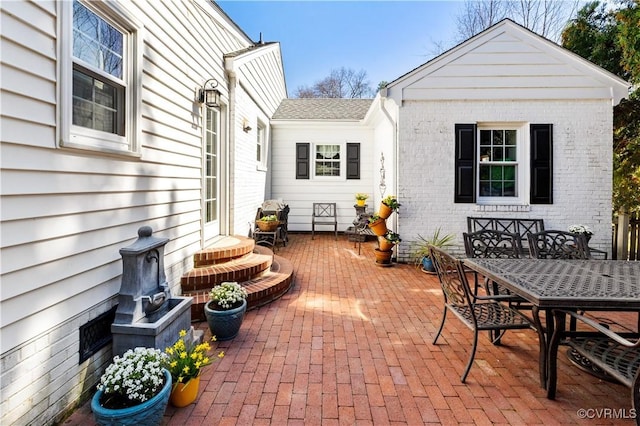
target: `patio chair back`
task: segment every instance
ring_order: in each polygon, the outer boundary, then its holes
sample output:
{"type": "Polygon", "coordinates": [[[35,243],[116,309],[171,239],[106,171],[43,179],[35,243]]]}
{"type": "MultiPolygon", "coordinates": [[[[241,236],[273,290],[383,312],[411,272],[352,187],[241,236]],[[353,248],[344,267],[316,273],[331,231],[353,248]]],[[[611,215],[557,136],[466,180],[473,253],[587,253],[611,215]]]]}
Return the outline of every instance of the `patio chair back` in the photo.
{"type": "MultiPolygon", "coordinates": [[[[472,258],[519,258],[522,251],[520,235],[514,233],[503,231],[488,229],[484,229],[479,231],[467,233],[463,233],[466,256],[472,258]]],[[[521,298],[511,294],[508,290],[496,283],[490,283],[485,279],[485,289],[487,294],[502,295],[507,295],[511,296],[511,302],[518,302],[518,308],[525,308],[530,309],[530,305],[521,305],[525,301],[521,298]]],[[[474,293],[477,294],[479,285],[478,280],[478,274],[474,270],[474,293]]]]}
{"type": "Polygon", "coordinates": [[[581,234],[576,234],[565,231],[557,230],[546,230],[536,233],[530,233],[527,235],[531,257],[539,259],[589,259],[591,258],[587,242],[585,236],[581,234]]]}
{"type": "Polygon", "coordinates": [[[334,230],[335,237],[337,240],[337,214],[336,203],[313,203],[312,222],[312,239],[314,239],[316,228],[318,226],[333,226],[334,230]]]}
{"type": "Polygon", "coordinates": [[[520,242],[520,237],[516,234],[508,232],[487,229],[468,233],[463,233],[466,256],[474,258],[519,258],[522,250],[520,242]]]}
{"type": "Polygon", "coordinates": [[[490,331],[490,335],[494,344],[498,343],[504,331],[512,329],[522,329],[533,328],[531,322],[522,314],[508,305],[497,301],[494,296],[476,296],[471,291],[464,271],[462,262],[444,251],[430,245],[430,256],[434,264],[445,298],[442,322],[433,342],[435,344],[443,329],[448,309],[467,326],[473,330],[473,338],[472,347],[466,368],[460,380],[464,383],[473,363],[476,351],[479,331],[483,330],[490,331]]]}
{"type": "Polygon", "coordinates": [[[429,250],[430,256],[436,270],[445,299],[445,304],[449,304],[453,306],[467,306],[471,305],[471,301],[470,297],[471,291],[465,274],[457,269],[462,267],[461,262],[441,249],[431,246],[429,250]]]}

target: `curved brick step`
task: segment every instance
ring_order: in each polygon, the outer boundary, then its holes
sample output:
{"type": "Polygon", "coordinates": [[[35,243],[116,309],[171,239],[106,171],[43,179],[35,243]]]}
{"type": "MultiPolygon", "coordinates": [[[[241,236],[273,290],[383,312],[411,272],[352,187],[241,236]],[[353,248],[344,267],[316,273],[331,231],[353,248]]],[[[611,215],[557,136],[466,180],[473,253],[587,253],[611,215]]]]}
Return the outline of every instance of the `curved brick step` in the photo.
{"type": "Polygon", "coordinates": [[[272,267],[273,254],[262,253],[260,249],[259,251],[246,254],[241,257],[235,258],[222,263],[199,267],[197,267],[188,272],[181,277],[181,287],[183,294],[189,292],[196,292],[200,290],[207,290],[222,282],[231,281],[244,282],[255,278],[268,271],[272,267]]]}
{"type": "MultiPolygon", "coordinates": [[[[274,254],[271,269],[261,276],[241,283],[247,289],[248,295],[247,301],[249,310],[266,304],[280,297],[286,293],[293,284],[293,266],[289,260],[274,254]]],[[[182,295],[193,297],[193,302],[191,306],[191,320],[196,322],[205,321],[204,306],[208,301],[208,290],[202,290],[193,292],[186,292],[182,295]]]]}
{"type": "Polygon", "coordinates": [[[195,268],[223,263],[246,255],[254,251],[255,241],[250,238],[239,236],[228,236],[215,243],[214,245],[198,252],[194,256],[194,266],[195,268]]]}

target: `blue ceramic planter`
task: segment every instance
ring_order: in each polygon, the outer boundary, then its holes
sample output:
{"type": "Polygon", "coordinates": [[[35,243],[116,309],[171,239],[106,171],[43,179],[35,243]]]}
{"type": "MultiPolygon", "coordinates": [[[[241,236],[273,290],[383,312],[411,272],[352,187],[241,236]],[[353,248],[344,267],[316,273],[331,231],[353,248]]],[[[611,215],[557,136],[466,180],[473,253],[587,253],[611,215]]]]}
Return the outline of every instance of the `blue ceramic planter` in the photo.
{"type": "Polygon", "coordinates": [[[431,259],[431,258],[425,256],[425,257],[422,258],[422,266],[425,271],[431,272],[435,272],[435,268],[431,259]]]}
{"type": "Polygon", "coordinates": [[[247,301],[245,299],[240,307],[227,310],[216,310],[211,308],[212,302],[206,303],[204,307],[205,315],[212,335],[216,337],[216,340],[221,341],[229,340],[235,338],[239,332],[247,306],[247,301]]]}
{"type": "Polygon", "coordinates": [[[96,424],[103,426],[118,426],[123,425],[130,426],[157,426],[161,424],[169,399],[172,383],[171,375],[169,371],[165,369],[164,372],[165,380],[165,384],[159,393],[152,398],[138,405],[122,409],[111,409],[100,406],[100,402],[103,392],[99,390],[94,395],[91,402],[91,406],[96,424]]]}

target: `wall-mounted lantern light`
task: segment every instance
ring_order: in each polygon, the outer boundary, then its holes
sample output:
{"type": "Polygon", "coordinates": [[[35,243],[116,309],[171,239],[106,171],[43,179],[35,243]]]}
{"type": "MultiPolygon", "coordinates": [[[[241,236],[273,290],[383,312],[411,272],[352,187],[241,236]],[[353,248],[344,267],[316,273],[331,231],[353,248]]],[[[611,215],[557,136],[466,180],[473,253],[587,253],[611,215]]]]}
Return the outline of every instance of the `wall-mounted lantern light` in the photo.
{"type": "Polygon", "coordinates": [[[247,119],[243,119],[243,131],[246,133],[250,132],[252,129],[250,125],[249,124],[247,119]]]}
{"type": "Polygon", "coordinates": [[[217,79],[211,78],[204,83],[202,88],[199,89],[198,94],[198,102],[204,104],[209,107],[220,107],[220,92],[216,88],[218,85],[217,79]]]}

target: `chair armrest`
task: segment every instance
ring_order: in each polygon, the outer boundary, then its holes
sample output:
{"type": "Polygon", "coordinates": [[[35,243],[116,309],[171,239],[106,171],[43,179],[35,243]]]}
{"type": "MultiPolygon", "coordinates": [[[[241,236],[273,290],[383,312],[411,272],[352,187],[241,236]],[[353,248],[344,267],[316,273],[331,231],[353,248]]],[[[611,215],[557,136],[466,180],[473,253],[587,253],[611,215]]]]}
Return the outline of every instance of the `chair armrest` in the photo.
{"type": "Polygon", "coordinates": [[[553,310],[557,312],[562,312],[589,326],[613,340],[617,343],[624,346],[632,348],[633,347],[640,347],[640,336],[636,341],[632,341],[623,337],[617,333],[604,326],[585,316],[573,311],[565,310],[553,310]]]}
{"type": "Polygon", "coordinates": [[[502,295],[498,294],[500,295],[474,295],[471,297],[475,300],[479,300],[482,301],[486,300],[493,301],[509,301],[513,300],[514,295],[502,295]]]}

